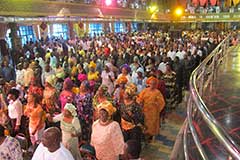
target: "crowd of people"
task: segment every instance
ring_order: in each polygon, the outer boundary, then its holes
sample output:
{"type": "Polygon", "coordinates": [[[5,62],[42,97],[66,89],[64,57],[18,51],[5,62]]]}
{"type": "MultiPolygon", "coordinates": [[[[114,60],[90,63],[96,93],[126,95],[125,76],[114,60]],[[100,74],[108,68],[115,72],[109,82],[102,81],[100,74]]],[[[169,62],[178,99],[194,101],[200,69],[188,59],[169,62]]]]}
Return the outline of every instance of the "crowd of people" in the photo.
{"type": "MultiPolygon", "coordinates": [[[[56,159],[73,159],[77,160],[84,159],[114,160],[119,158],[127,160],[140,158],[141,143],[151,143],[159,133],[161,125],[168,113],[176,109],[183,99],[183,91],[188,89],[188,82],[191,73],[206,56],[226,37],[227,33],[207,32],[198,31],[192,32],[183,32],[181,37],[172,37],[169,33],[155,32],[140,32],[124,34],[116,34],[112,33],[91,38],[92,37],[77,38],[66,41],[59,39],[27,43],[13,58],[4,57],[0,71],[1,76],[0,81],[0,105],[1,109],[0,116],[0,157],[16,155],[2,150],[3,144],[13,141],[11,138],[3,140],[10,136],[14,137],[20,133],[24,134],[32,146],[38,146],[33,156],[32,160],[46,160],[52,157],[59,157],[56,159]],[[8,62],[13,61],[12,65],[8,62]]],[[[18,159],[21,159],[21,151],[18,150],[18,159]]],[[[19,146],[15,140],[14,145],[19,146]]],[[[12,157],[8,159],[16,159],[12,157]]]]}

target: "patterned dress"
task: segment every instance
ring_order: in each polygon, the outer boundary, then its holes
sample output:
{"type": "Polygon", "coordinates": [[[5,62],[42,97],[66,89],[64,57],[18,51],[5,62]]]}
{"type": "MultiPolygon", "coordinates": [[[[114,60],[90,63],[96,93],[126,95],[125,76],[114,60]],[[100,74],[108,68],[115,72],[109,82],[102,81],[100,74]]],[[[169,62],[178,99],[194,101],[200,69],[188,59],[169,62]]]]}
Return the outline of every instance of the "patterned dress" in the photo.
{"type": "Polygon", "coordinates": [[[177,100],[176,87],[176,74],[175,72],[171,72],[169,73],[164,75],[163,80],[165,81],[166,91],[166,110],[167,112],[171,110],[176,108],[177,104],[177,100]]]}
{"type": "Polygon", "coordinates": [[[57,97],[56,90],[57,89],[53,88],[46,87],[43,93],[43,102],[42,102],[47,113],[50,113],[52,116],[55,112],[59,112],[61,110],[57,107],[56,103],[57,97]]]}
{"type": "Polygon", "coordinates": [[[23,160],[21,147],[19,143],[15,138],[11,137],[6,137],[4,141],[0,146],[0,159],[3,160],[23,160]]]}
{"type": "Polygon", "coordinates": [[[150,135],[153,136],[158,135],[160,130],[160,113],[164,107],[165,105],[164,97],[162,96],[161,92],[157,89],[152,90],[149,88],[145,88],[138,96],[137,101],[138,103],[143,105],[143,112],[145,117],[144,122],[144,123],[147,128],[145,132],[145,133],[150,135]]]}
{"type": "Polygon", "coordinates": [[[93,114],[92,99],[92,95],[89,93],[85,93],[87,94],[77,94],[75,97],[75,101],[78,113],[78,115],[80,122],[82,130],[82,139],[86,141],[88,141],[90,140],[91,128],[93,120],[93,114]]]}
{"type": "Polygon", "coordinates": [[[123,130],[123,133],[125,141],[132,139],[134,139],[138,141],[141,141],[141,136],[142,130],[144,123],[144,114],[143,114],[141,106],[135,102],[132,103],[127,105],[126,104],[122,104],[120,108],[121,112],[121,126],[123,130]]]}
{"type": "Polygon", "coordinates": [[[95,148],[96,152],[97,159],[102,160],[117,160],[119,155],[124,153],[124,143],[123,136],[121,130],[121,129],[118,123],[114,121],[110,123],[107,125],[101,125],[98,119],[97,121],[95,121],[92,128],[91,141],[91,145],[95,148]]]}

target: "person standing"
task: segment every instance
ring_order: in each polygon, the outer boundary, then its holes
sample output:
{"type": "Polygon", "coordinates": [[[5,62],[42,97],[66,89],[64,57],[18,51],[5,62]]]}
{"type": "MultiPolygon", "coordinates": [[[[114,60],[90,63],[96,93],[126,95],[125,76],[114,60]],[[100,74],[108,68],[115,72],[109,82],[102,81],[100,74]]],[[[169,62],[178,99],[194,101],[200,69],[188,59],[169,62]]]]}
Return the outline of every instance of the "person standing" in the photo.
{"type": "Polygon", "coordinates": [[[33,94],[28,94],[28,100],[27,98],[28,104],[27,102],[26,108],[24,111],[24,116],[25,114],[28,118],[29,116],[29,131],[31,142],[34,145],[38,144],[42,137],[45,126],[44,112],[41,105],[42,98],[39,94],[35,93],[31,93],[33,94]]]}
{"type": "Polygon", "coordinates": [[[8,115],[11,121],[12,130],[11,135],[14,136],[19,132],[21,124],[21,120],[23,113],[23,109],[21,101],[19,99],[19,94],[20,94],[18,90],[16,89],[10,89],[10,91],[8,93],[7,99],[9,100],[8,111],[8,115]]]}
{"type": "Polygon", "coordinates": [[[114,78],[115,80],[114,75],[114,73],[110,70],[111,68],[111,63],[107,63],[105,66],[105,70],[101,73],[102,83],[102,85],[104,85],[108,86],[108,91],[109,95],[112,95],[114,88],[114,78]]]}
{"type": "Polygon", "coordinates": [[[157,88],[158,79],[154,77],[149,77],[146,82],[149,87],[144,89],[138,96],[137,101],[137,102],[143,106],[143,112],[145,117],[144,121],[145,125],[147,128],[145,132],[146,136],[147,139],[150,140],[155,136],[159,134],[160,125],[160,113],[163,109],[165,105],[164,97],[163,97],[161,93],[157,88]]]}
{"type": "Polygon", "coordinates": [[[112,120],[112,117],[113,113],[117,110],[113,106],[109,101],[103,101],[99,106],[99,120],[95,121],[92,127],[91,141],[91,145],[95,148],[96,152],[97,159],[102,160],[117,160],[119,157],[119,155],[123,155],[124,151],[124,140],[122,132],[120,127],[118,123],[112,120]],[[112,150],[110,152],[109,148],[110,149],[112,150]]]}
{"type": "Polygon", "coordinates": [[[76,108],[73,104],[69,103],[67,103],[64,108],[63,113],[59,114],[52,118],[48,115],[49,120],[55,122],[59,122],[60,120],[60,124],[62,132],[62,142],[65,147],[70,151],[73,156],[75,160],[82,160],[80,152],[78,148],[79,144],[78,141],[78,137],[80,137],[81,133],[81,128],[79,120],[77,116],[76,108]]]}
{"type": "Polygon", "coordinates": [[[78,112],[78,118],[79,118],[82,129],[82,138],[84,141],[88,141],[90,140],[91,128],[93,120],[93,114],[92,99],[92,95],[90,91],[90,85],[88,81],[83,81],[80,86],[80,92],[75,97],[75,101],[78,112]]]}

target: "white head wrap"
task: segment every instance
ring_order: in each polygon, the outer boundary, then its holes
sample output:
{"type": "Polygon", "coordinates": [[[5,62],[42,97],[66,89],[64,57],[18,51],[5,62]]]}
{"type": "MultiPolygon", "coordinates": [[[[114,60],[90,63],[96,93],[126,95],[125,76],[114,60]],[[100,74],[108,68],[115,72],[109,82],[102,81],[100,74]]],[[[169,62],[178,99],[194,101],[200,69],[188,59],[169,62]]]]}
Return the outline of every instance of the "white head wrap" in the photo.
{"type": "Polygon", "coordinates": [[[72,115],[74,117],[78,116],[77,115],[76,108],[73,104],[69,103],[66,103],[65,107],[64,108],[64,109],[69,111],[72,115]]]}

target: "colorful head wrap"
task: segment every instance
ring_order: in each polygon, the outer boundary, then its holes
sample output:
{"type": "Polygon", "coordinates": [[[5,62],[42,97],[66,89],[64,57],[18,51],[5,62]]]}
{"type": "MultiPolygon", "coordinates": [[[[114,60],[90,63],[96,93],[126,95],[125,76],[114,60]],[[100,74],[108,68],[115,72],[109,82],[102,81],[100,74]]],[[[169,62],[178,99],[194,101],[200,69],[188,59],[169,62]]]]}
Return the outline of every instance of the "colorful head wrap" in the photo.
{"type": "Polygon", "coordinates": [[[116,113],[116,109],[117,108],[113,107],[112,103],[108,101],[105,101],[101,103],[96,107],[100,110],[99,111],[102,109],[106,110],[108,112],[109,116],[112,116],[115,111],[116,113]]]}
{"type": "Polygon", "coordinates": [[[48,76],[45,81],[51,85],[52,86],[56,85],[55,84],[55,80],[56,78],[53,74],[52,76],[48,76]]]}
{"type": "Polygon", "coordinates": [[[125,90],[125,94],[126,92],[130,97],[134,97],[135,96],[137,92],[137,88],[135,84],[131,83],[127,85],[125,90]]]}
{"type": "Polygon", "coordinates": [[[78,73],[78,80],[81,82],[85,81],[86,79],[87,81],[87,75],[85,74],[80,73],[79,75],[78,73]]]}
{"type": "Polygon", "coordinates": [[[121,71],[124,67],[126,69],[129,74],[131,71],[131,69],[129,65],[128,64],[124,64],[120,67],[121,71]]]}
{"type": "Polygon", "coordinates": [[[129,81],[128,80],[126,76],[122,76],[118,77],[118,79],[116,81],[117,84],[125,84],[129,81]]]}
{"type": "Polygon", "coordinates": [[[158,79],[152,76],[150,77],[146,80],[146,84],[148,85],[152,82],[150,81],[155,81],[157,84],[158,80],[158,79]]]}
{"type": "Polygon", "coordinates": [[[65,107],[64,105],[64,110],[68,110],[72,115],[74,117],[78,116],[77,115],[76,108],[73,104],[69,103],[66,103],[65,107]]]}
{"type": "Polygon", "coordinates": [[[95,64],[92,60],[88,66],[90,68],[96,68],[96,62],[95,64]]]}

